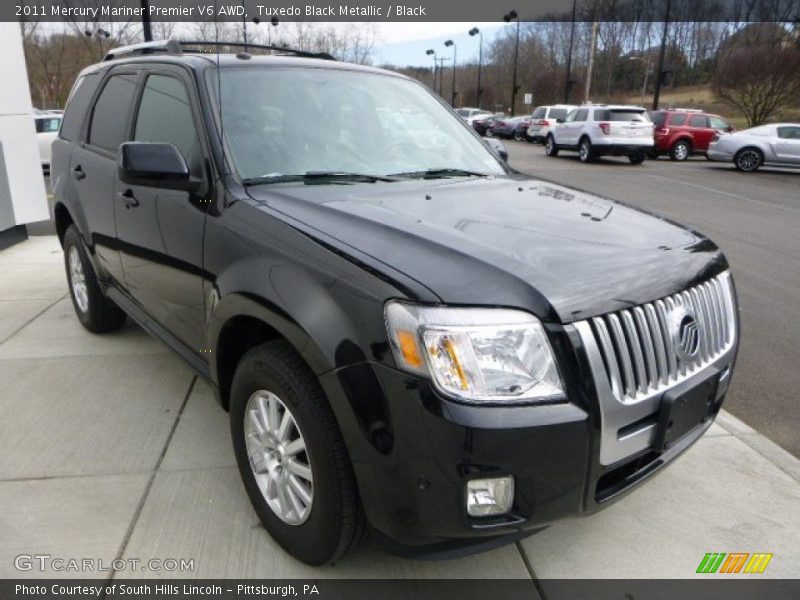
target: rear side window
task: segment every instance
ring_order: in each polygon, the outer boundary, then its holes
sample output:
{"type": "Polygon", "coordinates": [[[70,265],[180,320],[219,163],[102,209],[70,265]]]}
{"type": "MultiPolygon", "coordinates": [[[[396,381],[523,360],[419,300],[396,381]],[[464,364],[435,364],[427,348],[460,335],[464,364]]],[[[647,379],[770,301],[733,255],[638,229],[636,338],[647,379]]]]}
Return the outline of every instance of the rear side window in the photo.
{"type": "Polygon", "coordinates": [[[800,141],[800,127],[794,126],[784,126],[777,128],[778,138],[785,139],[796,140],[800,141]]]}
{"type": "Polygon", "coordinates": [[[127,139],[129,109],[134,97],[136,89],[136,75],[116,75],[109,78],[98,98],[93,111],[88,140],[89,144],[97,147],[116,152],[120,144],[127,139]]]}
{"type": "Polygon", "coordinates": [[[661,126],[665,123],[667,114],[663,112],[654,112],[650,114],[651,119],[656,126],[661,126]]]}
{"type": "Polygon", "coordinates": [[[690,118],[689,122],[689,126],[692,127],[703,128],[708,127],[708,121],[706,116],[700,115],[695,115],[690,118]]]}
{"type": "Polygon", "coordinates": [[[588,113],[588,109],[582,109],[578,110],[574,118],[575,121],[580,122],[586,121],[588,113]]]}
{"type": "Polygon", "coordinates": [[[135,127],[134,141],[171,143],[181,152],[194,175],[202,171],[202,156],[191,104],[187,90],[183,82],[174,77],[161,75],[150,75],[147,80],[141,99],[135,127]]]}
{"type": "Polygon", "coordinates": [[[670,125],[675,126],[681,126],[685,125],[687,118],[687,114],[673,114],[670,119],[670,125]]]}
{"type": "Polygon", "coordinates": [[[65,140],[70,141],[77,139],[79,135],[86,114],[89,110],[91,100],[94,93],[99,82],[99,74],[89,74],[78,79],[73,88],[67,103],[62,126],[60,130],[60,137],[65,140]]]}
{"type": "Polygon", "coordinates": [[[567,109],[559,108],[551,108],[549,114],[549,119],[564,119],[567,113],[567,109]]]}

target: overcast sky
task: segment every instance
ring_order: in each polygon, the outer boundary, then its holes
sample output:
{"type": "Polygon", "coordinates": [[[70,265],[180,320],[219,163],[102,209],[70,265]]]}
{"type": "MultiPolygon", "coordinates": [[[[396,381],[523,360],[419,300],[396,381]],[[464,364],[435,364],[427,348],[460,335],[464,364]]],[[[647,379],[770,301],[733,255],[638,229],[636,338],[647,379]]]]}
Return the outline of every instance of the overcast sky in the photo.
{"type": "Polygon", "coordinates": [[[457,48],[457,59],[459,63],[477,59],[479,42],[477,37],[470,37],[467,32],[476,25],[484,35],[484,44],[487,45],[504,25],[502,22],[492,22],[482,23],[423,22],[411,24],[406,23],[378,23],[379,39],[373,58],[374,64],[392,64],[398,66],[432,66],[432,58],[426,55],[425,51],[432,48],[441,56],[452,58],[453,50],[444,46],[444,41],[452,38],[457,48]]]}

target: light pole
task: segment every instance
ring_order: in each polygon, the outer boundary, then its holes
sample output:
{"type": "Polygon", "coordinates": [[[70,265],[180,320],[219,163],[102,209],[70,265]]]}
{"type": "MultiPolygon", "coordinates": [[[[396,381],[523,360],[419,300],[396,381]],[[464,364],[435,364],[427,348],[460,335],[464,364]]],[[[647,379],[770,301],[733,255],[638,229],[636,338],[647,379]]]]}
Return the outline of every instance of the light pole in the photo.
{"type": "Polygon", "coordinates": [[[451,106],[455,109],[456,97],[456,69],[457,51],[456,44],[452,40],[448,40],[443,43],[447,47],[452,47],[453,49],[452,91],[451,94],[451,106]]]}
{"type": "Polygon", "coordinates": [[[152,31],[149,10],[149,0],[140,0],[140,3],[142,11],[142,15],[143,37],[145,42],[150,42],[153,40],[152,35],[152,31]]]}
{"type": "Polygon", "coordinates": [[[433,88],[434,92],[439,93],[437,86],[437,60],[435,50],[431,49],[426,50],[426,54],[433,57],[433,64],[434,62],[433,71],[433,88]]]}
{"type": "Polygon", "coordinates": [[[573,0],[569,47],[567,59],[566,72],[566,77],[564,93],[564,103],[568,105],[571,85],[571,75],[572,59],[574,43],[575,26],[576,16],[576,8],[577,0],[573,0]]]}
{"type": "Polygon", "coordinates": [[[510,23],[512,20],[516,20],[516,31],[514,55],[513,69],[512,86],[511,109],[511,117],[513,117],[515,113],[515,100],[517,92],[517,67],[519,43],[519,22],[517,10],[512,10],[504,16],[503,19],[506,23],[510,23]]]}
{"type": "Polygon", "coordinates": [[[479,58],[477,78],[477,96],[476,100],[477,108],[480,109],[481,107],[481,81],[482,59],[483,37],[481,32],[477,27],[473,27],[468,33],[471,36],[479,35],[479,58]]]}
{"type": "MultiPolygon", "coordinates": [[[[277,28],[279,21],[278,17],[273,16],[270,21],[271,26],[277,28]]],[[[268,45],[272,45],[271,37],[272,33],[272,29],[268,27],[268,45]]],[[[256,25],[260,25],[261,21],[258,17],[254,17],[252,22],[256,25]]]]}
{"type": "Polygon", "coordinates": [[[665,17],[663,27],[663,31],[660,51],[657,68],[655,75],[656,77],[653,101],[652,109],[657,111],[659,103],[661,86],[664,76],[664,63],[671,7],[671,0],[667,0],[665,17]]]}

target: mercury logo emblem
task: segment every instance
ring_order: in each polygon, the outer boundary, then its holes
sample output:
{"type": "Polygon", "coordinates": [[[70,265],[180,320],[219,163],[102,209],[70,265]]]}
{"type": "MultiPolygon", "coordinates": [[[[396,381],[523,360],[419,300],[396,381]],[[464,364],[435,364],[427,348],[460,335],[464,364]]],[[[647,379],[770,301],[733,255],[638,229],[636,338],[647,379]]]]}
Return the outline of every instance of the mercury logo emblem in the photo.
{"type": "Polygon", "coordinates": [[[700,331],[696,320],[689,307],[685,306],[679,306],[673,314],[674,332],[674,338],[676,353],[681,360],[686,361],[692,360],[698,353],[700,342],[700,331]]]}

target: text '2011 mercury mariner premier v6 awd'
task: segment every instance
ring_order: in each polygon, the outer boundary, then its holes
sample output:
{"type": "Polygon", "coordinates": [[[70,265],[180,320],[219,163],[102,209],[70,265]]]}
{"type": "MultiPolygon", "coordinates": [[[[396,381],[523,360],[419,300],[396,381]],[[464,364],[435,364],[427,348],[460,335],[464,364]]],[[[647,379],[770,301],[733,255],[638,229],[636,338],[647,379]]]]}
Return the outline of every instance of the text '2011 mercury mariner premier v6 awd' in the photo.
{"type": "Polygon", "coordinates": [[[267,531],[291,554],[313,565],[338,559],[356,545],[367,527],[389,549],[414,555],[442,556],[500,545],[569,515],[596,512],[674,460],[709,427],[728,389],[738,343],[738,305],[726,258],[713,243],[696,232],[609,200],[521,175],[514,171],[437,97],[419,83],[397,74],[305,55],[222,55],[195,51],[199,46],[172,42],[119,50],[81,74],[71,95],[52,161],[57,226],[77,317],[91,332],[110,332],[130,316],[184,358],[213,388],[230,417],[233,444],[246,490],[267,531]]]}

